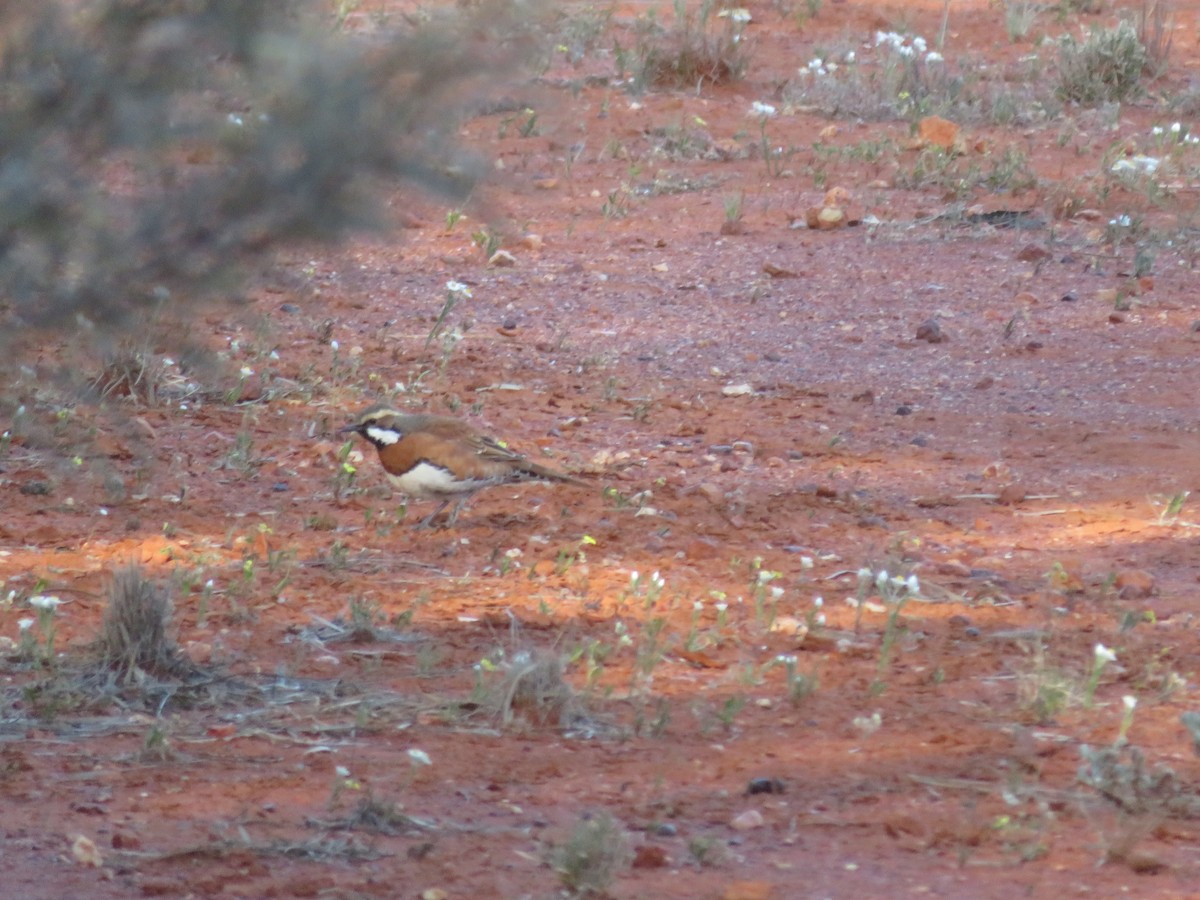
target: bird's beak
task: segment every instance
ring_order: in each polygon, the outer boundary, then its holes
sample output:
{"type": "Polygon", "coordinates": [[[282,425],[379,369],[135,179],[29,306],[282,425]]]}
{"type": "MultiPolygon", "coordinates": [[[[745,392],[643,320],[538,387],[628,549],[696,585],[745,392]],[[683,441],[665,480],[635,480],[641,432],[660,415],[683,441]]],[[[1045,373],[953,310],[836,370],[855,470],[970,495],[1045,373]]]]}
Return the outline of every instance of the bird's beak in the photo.
{"type": "Polygon", "coordinates": [[[356,423],[351,423],[339,429],[336,433],[338,435],[353,433],[358,433],[361,427],[356,423]]]}

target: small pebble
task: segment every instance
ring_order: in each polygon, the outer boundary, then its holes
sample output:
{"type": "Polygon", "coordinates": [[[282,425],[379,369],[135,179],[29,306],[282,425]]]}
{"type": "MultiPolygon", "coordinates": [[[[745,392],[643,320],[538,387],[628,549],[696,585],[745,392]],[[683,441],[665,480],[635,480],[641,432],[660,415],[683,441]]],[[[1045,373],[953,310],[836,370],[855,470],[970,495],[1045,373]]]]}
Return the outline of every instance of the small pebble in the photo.
{"type": "Polygon", "coordinates": [[[749,781],[746,791],[746,795],[765,794],[781,794],[785,792],[785,788],[784,783],[780,779],[772,777],[756,777],[749,781]]]}
{"type": "Polygon", "coordinates": [[[730,824],[732,828],[738,831],[746,831],[762,827],[765,823],[764,817],[758,810],[752,809],[743,812],[739,814],[732,819],[730,824]]]}

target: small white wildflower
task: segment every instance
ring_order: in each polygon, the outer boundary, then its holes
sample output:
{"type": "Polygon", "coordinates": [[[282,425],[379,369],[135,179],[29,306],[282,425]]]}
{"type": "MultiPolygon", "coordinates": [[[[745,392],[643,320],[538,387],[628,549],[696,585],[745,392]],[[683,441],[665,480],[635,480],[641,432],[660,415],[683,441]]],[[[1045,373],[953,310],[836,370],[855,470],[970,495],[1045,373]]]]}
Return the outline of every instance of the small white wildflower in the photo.
{"type": "Polygon", "coordinates": [[[109,512],[107,508],[102,507],[98,509],[99,515],[104,516],[108,516],[109,512]]]}
{"type": "Polygon", "coordinates": [[[1160,126],[1154,126],[1151,131],[1152,136],[1160,136],[1164,134],[1164,129],[1160,126]]]}
{"type": "Polygon", "coordinates": [[[469,297],[473,295],[470,289],[467,285],[457,281],[451,280],[446,283],[446,288],[448,292],[469,297]]]}
{"type": "Polygon", "coordinates": [[[1117,658],[1114,652],[1101,643],[1097,643],[1094,649],[1094,653],[1097,663],[1104,663],[1115,662],[1117,658]]]}
{"type": "Polygon", "coordinates": [[[755,100],[751,106],[750,115],[758,116],[768,118],[775,116],[777,112],[776,108],[772,105],[755,100]]]}
{"type": "Polygon", "coordinates": [[[244,127],[244,121],[241,116],[235,113],[229,113],[227,117],[228,122],[236,127],[244,127]]]}
{"type": "Polygon", "coordinates": [[[943,62],[945,57],[939,52],[935,51],[931,51],[926,54],[925,59],[927,63],[943,62]]]}
{"type": "Polygon", "coordinates": [[[890,580],[889,573],[884,569],[877,574],[875,580],[877,587],[884,588],[890,580]]]}
{"type": "Polygon", "coordinates": [[[280,355],[276,350],[272,350],[269,355],[269,358],[274,361],[280,360],[280,355]]]}
{"type": "Polygon", "coordinates": [[[29,604],[37,609],[52,610],[61,605],[63,601],[59,597],[44,595],[35,595],[28,598],[29,604]]]}
{"type": "Polygon", "coordinates": [[[812,557],[802,555],[800,558],[800,565],[802,569],[812,569],[814,566],[814,561],[812,557]]]}
{"type": "Polygon", "coordinates": [[[693,605],[694,612],[702,612],[704,608],[704,604],[702,600],[696,600],[693,605]]]}
{"type": "Polygon", "coordinates": [[[635,585],[639,580],[639,574],[637,570],[632,570],[630,576],[630,581],[631,585],[635,585]]]}
{"type": "Polygon", "coordinates": [[[1200,143],[1200,136],[1190,133],[1184,137],[1184,142],[1190,144],[1195,144],[1200,143]]]}
{"type": "Polygon", "coordinates": [[[927,47],[925,39],[920,36],[915,36],[912,40],[912,45],[917,53],[925,53],[927,47]]]}
{"type": "Polygon", "coordinates": [[[819,609],[824,606],[824,601],[822,596],[819,595],[814,597],[812,602],[814,607],[819,609]]]}
{"type": "Polygon", "coordinates": [[[240,370],[240,377],[246,378],[254,375],[254,370],[247,366],[243,366],[240,370]]]}
{"type": "Polygon", "coordinates": [[[906,580],[905,585],[909,594],[915,596],[920,593],[920,586],[918,578],[915,573],[914,574],[910,574],[906,580]]]}
{"type": "Polygon", "coordinates": [[[1114,227],[1118,227],[1127,228],[1131,226],[1132,222],[1131,217],[1125,213],[1110,220],[1108,224],[1114,227]]]}
{"type": "Polygon", "coordinates": [[[720,613],[724,613],[728,608],[728,604],[724,602],[719,602],[715,604],[715,609],[720,613]]]}
{"type": "Polygon", "coordinates": [[[853,64],[856,60],[856,56],[855,51],[851,50],[847,51],[843,58],[843,62],[847,64],[853,64]]]}
{"type": "Polygon", "coordinates": [[[912,46],[904,45],[896,47],[896,52],[906,58],[915,58],[917,51],[912,46]]]}
{"type": "Polygon", "coordinates": [[[163,365],[168,367],[175,365],[175,361],[169,357],[164,357],[162,360],[163,365]]]}
{"type": "Polygon", "coordinates": [[[874,573],[868,567],[862,567],[857,572],[857,577],[861,580],[866,581],[872,579],[874,573]]]}
{"type": "Polygon", "coordinates": [[[830,61],[825,64],[825,70],[820,74],[826,74],[835,72],[838,68],[838,63],[830,61]]]}
{"type": "Polygon", "coordinates": [[[341,778],[348,778],[350,774],[349,769],[343,766],[338,766],[334,769],[337,776],[341,778]]]}
{"type": "Polygon", "coordinates": [[[774,599],[778,599],[782,597],[784,593],[784,588],[777,586],[773,586],[771,589],[771,594],[774,599]]]}
{"type": "Polygon", "coordinates": [[[824,63],[822,59],[818,57],[816,57],[809,61],[808,66],[809,70],[816,70],[824,68],[824,63]]]}
{"type": "Polygon", "coordinates": [[[406,752],[410,760],[414,765],[432,766],[432,762],[430,757],[425,751],[415,748],[411,748],[406,752]]]}
{"type": "Polygon", "coordinates": [[[817,613],[814,618],[814,622],[818,625],[823,626],[826,622],[826,617],[824,613],[817,613]]]}
{"type": "Polygon", "coordinates": [[[1136,697],[1132,695],[1125,695],[1122,699],[1124,707],[1127,712],[1133,712],[1137,705],[1138,701],[1136,697]]]}
{"type": "Polygon", "coordinates": [[[799,659],[795,655],[781,654],[776,657],[777,662],[786,665],[795,665],[799,659]]]}
{"type": "Polygon", "coordinates": [[[19,631],[24,632],[29,630],[34,625],[35,621],[32,617],[24,617],[19,619],[17,623],[19,631]]]}
{"type": "Polygon", "coordinates": [[[1178,134],[1182,129],[1181,123],[1177,121],[1173,123],[1170,127],[1170,131],[1174,134],[1178,134]]]}
{"type": "Polygon", "coordinates": [[[752,21],[752,16],[749,10],[745,8],[723,9],[717,14],[721,18],[728,18],[733,22],[737,24],[745,24],[752,21]]]}
{"type": "Polygon", "coordinates": [[[331,349],[336,353],[340,348],[340,343],[336,340],[331,340],[330,345],[331,349]]]}
{"type": "Polygon", "coordinates": [[[517,559],[523,555],[523,551],[519,548],[514,547],[504,552],[505,557],[509,559],[517,559]]]}
{"type": "Polygon", "coordinates": [[[627,633],[627,627],[623,621],[617,620],[614,624],[614,632],[618,635],[627,633]]]}

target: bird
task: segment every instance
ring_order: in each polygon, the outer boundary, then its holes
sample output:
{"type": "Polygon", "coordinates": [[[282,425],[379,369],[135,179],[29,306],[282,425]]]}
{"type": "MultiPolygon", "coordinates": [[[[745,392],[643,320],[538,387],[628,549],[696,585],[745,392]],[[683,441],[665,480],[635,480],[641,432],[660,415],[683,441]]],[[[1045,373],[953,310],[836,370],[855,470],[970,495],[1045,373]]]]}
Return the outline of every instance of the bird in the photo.
{"type": "Polygon", "coordinates": [[[585,482],[531,461],[459,419],[440,415],[404,413],[385,404],[376,404],[362,411],[355,420],[338,430],[337,434],[359,434],[376,448],[380,462],[394,487],[413,498],[440,500],[439,506],[417,525],[426,529],[451,502],[455,502],[445,527],[453,526],[464,503],[476,492],[491,486],[528,482],[554,482],[581,485],[585,482]]]}

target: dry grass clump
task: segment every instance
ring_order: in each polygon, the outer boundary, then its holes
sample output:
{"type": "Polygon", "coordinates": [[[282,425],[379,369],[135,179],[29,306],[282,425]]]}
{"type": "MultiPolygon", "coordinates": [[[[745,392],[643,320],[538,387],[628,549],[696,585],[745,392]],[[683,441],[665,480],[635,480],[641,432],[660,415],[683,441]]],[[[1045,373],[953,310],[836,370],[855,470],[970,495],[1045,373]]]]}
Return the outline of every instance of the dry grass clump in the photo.
{"type": "Polygon", "coordinates": [[[167,588],[148,579],[140,567],[131,565],[115,571],[108,593],[108,602],[95,648],[100,665],[113,673],[121,684],[142,683],[147,676],[158,678],[177,678],[194,672],[195,667],[177,645],[170,633],[173,607],[167,588]]]}
{"type": "Polygon", "coordinates": [[[616,877],[628,867],[631,856],[626,838],[620,825],[608,812],[593,816],[586,816],[579,821],[565,842],[550,853],[550,864],[557,872],[564,887],[578,895],[605,895],[616,877]]]}
{"type": "Polygon", "coordinates": [[[725,83],[740,80],[748,70],[750,58],[749,49],[743,38],[743,22],[728,11],[717,13],[712,0],[703,0],[696,9],[681,0],[674,0],[674,26],[662,28],[652,16],[640,20],[635,27],[637,34],[634,69],[635,83],[642,88],[666,87],[697,88],[705,84],[725,83]]]}
{"type": "Polygon", "coordinates": [[[565,679],[563,659],[556,653],[521,650],[502,668],[502,677],[494,698],[496,712],[502,724],[508,726],[518,717],[538,725],[559,725],[568,721],[575,702],[574,693],[565,679]]]}

